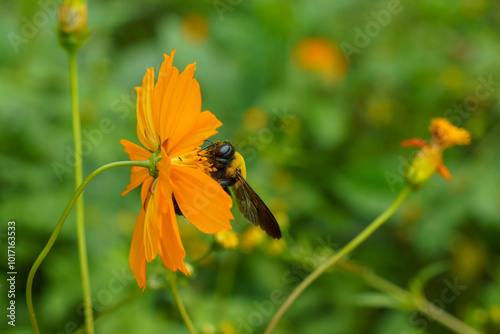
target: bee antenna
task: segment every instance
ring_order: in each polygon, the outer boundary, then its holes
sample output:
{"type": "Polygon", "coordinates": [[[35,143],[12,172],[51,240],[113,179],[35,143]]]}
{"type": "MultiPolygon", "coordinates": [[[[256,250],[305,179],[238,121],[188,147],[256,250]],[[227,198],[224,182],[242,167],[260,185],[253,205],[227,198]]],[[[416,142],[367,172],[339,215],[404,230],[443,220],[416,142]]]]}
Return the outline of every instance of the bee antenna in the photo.
{"type": "Polygon", "coordinates": [[[211,141],[207,139],[204,140],[207,141],[211,143],[211,144],[205,147],[200,149],[198,152],[205,150],[210,147],[214,145],[215,144],[211,141]]]}

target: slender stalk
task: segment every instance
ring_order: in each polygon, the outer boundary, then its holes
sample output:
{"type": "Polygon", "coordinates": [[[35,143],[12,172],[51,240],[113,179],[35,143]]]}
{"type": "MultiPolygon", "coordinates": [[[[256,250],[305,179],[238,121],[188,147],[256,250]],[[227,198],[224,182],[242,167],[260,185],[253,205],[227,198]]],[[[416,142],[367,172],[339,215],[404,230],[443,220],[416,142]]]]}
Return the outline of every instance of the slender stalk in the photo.
{"type": "MultiPolygon", "coordinates": [[[[367,284],[389,295],[394,297],[398,300],[407,304],[413,304],[407,301],[412,293],[401,288],[379,276],[378,276],[370,269],[356,262],[347,260],[338,264],[338,268],[352,274],[362,277],[367,284]]],[[[416,310],[415,306],[411,307],[416,310]]]]}
{"type": "Polygon", "coordinates": [[[368,238],[372,234],[389,218],[390,218],[411,191],[410,187],[406,186],[397,197],[389,208],[378,217],[371,223],[359,234],[340,250],[329,259],[317,268],[300,283],[281,306],[275,315],[264,333],[266,334],[270,334],[286,311],[300,294],[313,282],[329,268],[342,259],[368,238]]]}
{"type": "Polygon", "coordinates": [[[430,302],[423,296],[413,294],[409,291],[403,289],[389,281],[377,275],[367,268],[359,265],[355,265],[351,263],[342,263],[342,269],[355,274],[361,275],[367,284],[395,298],[400,302],[411,307],[411,309],[418,311],[433,319],[457,333],[462,334],[479,334],[481,333],[469,326],[457,318],[430,302]]]}
{"type": "MultiPolygon", "coordinates": [[[[87,254],[85,228],[83,195],[78,198],[76,205],[76,227],[77,239],[83,296],[83,304],[86,332],[89,334],[94,334],[94,324],[90,282],[90,278],[87,254]]],[[[79,187],[83,179],[82,146],[82,142],[79,105],[78,87],[77,50],[68,51],[69,57],[70,87],[74,143],[75,169],[75,190],[79,187]]]]}
{"type": "Polygon", "coordinates": [[[191,334],[198,334],[186,311],[178,292],[176,280],[176,273],[174,272],[169,272],[168,274],[171,287],[173,296],[176,303],[178,307],[180,313],[188,329],[191,334]]]}
{"type": "Polygon", "coordinates": [[[415,298],[414,302],[420,312],[424,314],[428,317],[433,319],[457,333],[462,334],[481,334],[480,332],[469,326],[460,320],[448,313],[444,310],[438,307],[424,298],[415,298]]]}
{"type": "Polygon", "coordinates": [[[150,168],[150,161],[123,161],[121,162],[115,162],[100,167],[87,176],[70,200],[62,214],[49,240],[30,270],[28,277],[26,289],[26,294],[28,310],[33,329],[36,334],[40,333],[36,319],[33,305],[32,294],[32,288],[34,277],[38,268],[49,252],[58,236],[59,233],[66,219],[75,203],[89,182],[97,175],[102,172],[111,168],[125,166],[137,166],[150,168]]]}

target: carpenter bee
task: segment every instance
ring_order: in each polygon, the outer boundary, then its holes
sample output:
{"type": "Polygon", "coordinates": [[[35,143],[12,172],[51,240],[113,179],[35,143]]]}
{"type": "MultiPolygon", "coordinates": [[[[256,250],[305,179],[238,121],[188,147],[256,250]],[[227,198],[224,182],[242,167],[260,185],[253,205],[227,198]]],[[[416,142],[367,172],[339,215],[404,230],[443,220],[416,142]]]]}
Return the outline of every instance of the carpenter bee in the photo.
{"type": "Polygon", "coordinates": [[[250,224],[259,226],[270,236],[276,239],[280,239],[282,235],[278,224],[275,218],[267,206],[246,181],[246,171],[245,162],[242,156],[236,150],[233,144],[228,141],[215,141],[214,143],[205,148],[203,154],[207,159],[217,170],[210,172],[210,176],[220,184],[230,196],[229,187],[232,187],[240,211],[250,224]]]}

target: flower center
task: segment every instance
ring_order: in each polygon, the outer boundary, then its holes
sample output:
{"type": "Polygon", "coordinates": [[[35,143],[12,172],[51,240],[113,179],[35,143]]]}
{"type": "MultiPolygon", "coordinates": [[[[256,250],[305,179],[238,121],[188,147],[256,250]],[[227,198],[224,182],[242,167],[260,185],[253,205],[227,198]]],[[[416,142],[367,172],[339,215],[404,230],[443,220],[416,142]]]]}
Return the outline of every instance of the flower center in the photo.
{"type": "Polygon", "coordinates": [[[181,166],[195,168],[200,170],[207,174],[215,170],[204,155],[205,151],[199,151],[199,148],[198,148],[185,155],[171,158],[171,164],[181,166]]]}

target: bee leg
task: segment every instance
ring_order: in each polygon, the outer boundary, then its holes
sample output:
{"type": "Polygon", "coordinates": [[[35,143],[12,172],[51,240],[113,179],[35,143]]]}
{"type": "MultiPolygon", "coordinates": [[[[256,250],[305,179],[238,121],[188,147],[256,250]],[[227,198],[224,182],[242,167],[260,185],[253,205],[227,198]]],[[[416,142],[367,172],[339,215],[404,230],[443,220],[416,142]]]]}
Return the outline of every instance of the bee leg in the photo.
{"type": "Polygon", "coordinates": [[[234,185],[234,182],[232,180],[228,179],[222,179],[224,180],[219,180],[218,182],[229,195],[231,196],[231,194],[229,190],[229,187],[234,185]]]}
{"type": "Polygon", "coordinates": [[[218,180],[218,183],[224,188],[230,187],[230,186],[234,185],[234,182],[232,180],[228,179],[221,179],[223,180],[218,180]]]}
{"type": "Polygon", "coordinates": [[[182,212],[179,207],[173,194],[172,196],[174,208],[176,215],[180,215],[183,216],[182,212]]]}

